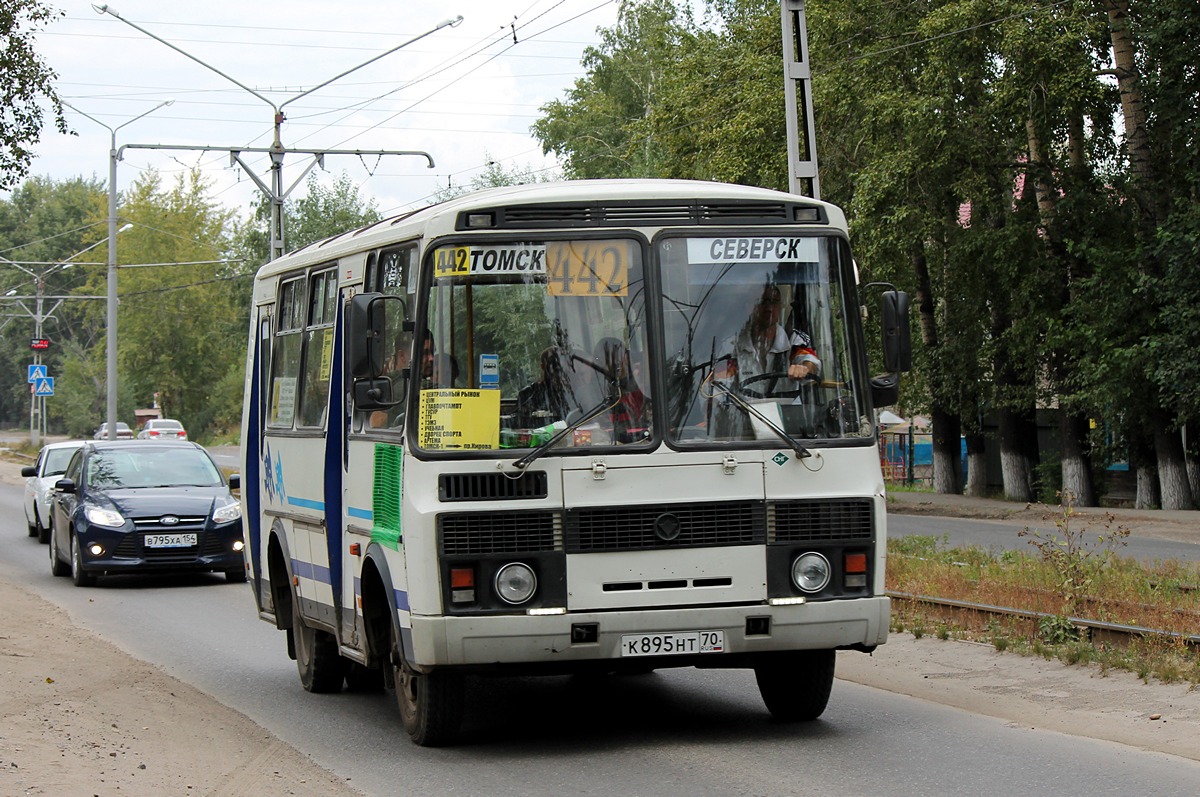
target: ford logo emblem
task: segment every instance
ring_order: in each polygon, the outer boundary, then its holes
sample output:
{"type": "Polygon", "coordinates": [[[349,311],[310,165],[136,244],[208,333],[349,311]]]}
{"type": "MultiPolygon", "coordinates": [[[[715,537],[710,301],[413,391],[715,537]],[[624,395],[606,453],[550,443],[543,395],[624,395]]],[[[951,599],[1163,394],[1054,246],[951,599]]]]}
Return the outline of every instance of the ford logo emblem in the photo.
{"type": "Polygon", "coordinates": [[[163,525],[174,525],[179,524],[180,520],[177,516],[171,515],[165,515],[160,518],[160,523],[163,525]]]}
{"type": "Polygon", "coordinates": [[[677,516],[671,513],[664,513],[656,518],[654,522],[654,533],[661,541],[668,542],[675,540],[679,535],[681,531],[681,523],[677,516]]]}

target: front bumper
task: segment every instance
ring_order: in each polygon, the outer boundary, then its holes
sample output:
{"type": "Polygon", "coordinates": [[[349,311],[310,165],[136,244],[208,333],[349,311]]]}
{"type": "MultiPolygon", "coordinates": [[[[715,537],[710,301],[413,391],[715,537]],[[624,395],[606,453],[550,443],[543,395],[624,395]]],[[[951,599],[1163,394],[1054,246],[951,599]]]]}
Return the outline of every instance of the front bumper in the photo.
{"type": "Polygon", "coordinates": [[[84,572],[112,574],[138,572],[191,571],[212,571],[241,570],[244,566],[243,554],[239,548],[242,538],[240,521],[202,529],[180,529],[178,533],[195,533],[198,539],[195,546],[171,548],[151,548],[144,545],[146,533],[90,526],[78,533],[84,572]],[[95,555],[91,549],[94,544],[99,544],[104,551],[95,555]]]}
{"type": "Polygon", "coordinates": [[[583,612],[549,616],[411,617],[414,664],[420,667],[457,666],[484,668],[493,666],[523,665],[531,668],[590,662],[633,662],[664,666],[749,666],[756,654],[793,650],[850,648],[871,649],[887,640],[891,602],[886,596],[845,600],[821,601],[787,606],[749,605],[604,612],[583,612]],[[725,653],[653,658],[621,659],[620,644],[622,634],[703,631],[724,630],[725,653]],[[595,632],[580,633],[581,629],[595,625],[595,632]]]}

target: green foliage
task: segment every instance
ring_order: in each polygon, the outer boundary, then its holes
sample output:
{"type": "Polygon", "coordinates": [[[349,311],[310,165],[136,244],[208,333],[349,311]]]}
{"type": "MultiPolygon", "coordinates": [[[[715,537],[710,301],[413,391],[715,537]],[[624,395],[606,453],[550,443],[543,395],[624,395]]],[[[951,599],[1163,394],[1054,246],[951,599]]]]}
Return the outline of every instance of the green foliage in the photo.
{"type": "Polygon", "coordinates": [[[1061,600],[1063,614],[1074,614],[1078,612],[1083,601],[1092,594],[1092,586],[1100,570],[1112,563],[1116,549],[1125,546],[1130,532],[1128,528],[1120,525],[1114,526],[1115,518],[1110,512],[1105,516],[1104,530],[1096,532],[1075,524],[1077,514],[1074,509],[1074,498],[1069,492],[1062,495],[1062,511],[1054,518],[1056,532],[1049,533],[1031,529],[1027,527],[1018,533],[1040,552],[1044,561],[1050,564],[1055,574],[1055,588],[1061,600]]]}
{"type": "Polygon", "coordinates": [[[33,156],[32,147],[40,138],[44,120],[44,112],[40,100],[49,101],[55,125],[61,133],[68,133],[60,101],[53,82],[57,75],[36,51],[35,34],[56,17],[63,16],[65,12],[53,9],[39,0],[6,0],[0,8],[0,190],[10,189],[27,172],[33,156]]]}

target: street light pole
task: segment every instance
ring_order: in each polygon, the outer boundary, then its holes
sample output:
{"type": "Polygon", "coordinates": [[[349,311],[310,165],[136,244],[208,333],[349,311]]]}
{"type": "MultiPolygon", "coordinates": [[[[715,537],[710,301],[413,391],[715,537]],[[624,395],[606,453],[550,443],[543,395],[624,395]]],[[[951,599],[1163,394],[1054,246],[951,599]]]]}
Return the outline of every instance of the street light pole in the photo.
{"type": "MultiPolygon", "coordinates": [[[[57,270],[64,270],[73,266],[71,260],[110,240],[106,237],[38,272],[26,267],[30,265],[42,265],[41,263],[19,262],[0,256],[0,262],[14,267],[33,278],[35,287],[34,310],[30,310],[23,300],[28,297],[16,296],[17,292],[15,288],[4,294],[4,298],[14,300],[34,320],[35,326],[34,338],[39,340],[43,338],[43,324],[68,296],[45,296],[45,278],[51,273],[57,270]],[[44,302],[48,297],[57,301],[48,311],[44,312],[44,302]]],[[[30,426],[30,443],[36,449],[39,445],[39,433],[44,437],[46,431],[45,404],[45,396],[31,395],[30,426]]],[[[33,366],[40,366],[42,362],[40,350],[35,350],[33,366]]],[[[116,232],[123,232],[130,228],[132,224],[126,224],[116,232]]]]}
{"type": "Polygon", "coordinates": [[[64,105],[108,130],[110,134],[108,194],[107,300],[106,327],[106,429],[115,430],[117,411],[117,263],[116,250],[117,222],[117,202],[116,173],[119,154],[116,144],[116,134],[118,130],[162,108],[173,104],[174,99],[168,99],[119,125],[113,127],[63,101],[64,105]]]}
{"type": "Polygon", "coordinates": [[[227,80],[272,107],[274,139],[270,151],[271,167],[271,183],[269,191],[255,176],[255,181],[269,200],[271,209],[269,259],[273,260],[284,255],[284,232],[283,203],[291,189],[285,190],[282,171],[285,154],[289,151],[283,146],[281,139],[282,124],[286,117],[283,111],[285,106],[436,32],[447,27],[455,27],[463,21],[462,15],[441,21],[434,27],[403,42],[331,78],[276,105],[273,101],[229,75],[154,33],[126,19],[109,5],[92,3],[92,8],[99,14],[108,14],[144,34],[176,51],[227,80]]]}

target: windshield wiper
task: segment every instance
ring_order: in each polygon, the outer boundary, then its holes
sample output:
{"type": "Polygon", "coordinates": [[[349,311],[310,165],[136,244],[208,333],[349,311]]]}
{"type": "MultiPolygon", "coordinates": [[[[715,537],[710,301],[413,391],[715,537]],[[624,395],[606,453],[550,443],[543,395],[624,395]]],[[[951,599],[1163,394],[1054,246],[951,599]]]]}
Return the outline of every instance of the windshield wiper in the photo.
{"type": "Polygon", "coordinates": [[[548,440],[538,446],[527,454],[513,462],[513,467],[519,470],[523,470],[568,434],[572,432],[596,417],[619,401],[619,396],[615,399],[606,397],[598,404],[586,412],[577,420],[556,433],[548,440]]]}
{"type": "Polygon", "coordinates": [[[777,436],[788,444],[800,459],[811,457],[812,453],[798,441],[756,409],[723,383],[713,380],[709,384],[720,389],[737,406],[744,412],[758,419],[777,436]]]}

